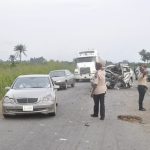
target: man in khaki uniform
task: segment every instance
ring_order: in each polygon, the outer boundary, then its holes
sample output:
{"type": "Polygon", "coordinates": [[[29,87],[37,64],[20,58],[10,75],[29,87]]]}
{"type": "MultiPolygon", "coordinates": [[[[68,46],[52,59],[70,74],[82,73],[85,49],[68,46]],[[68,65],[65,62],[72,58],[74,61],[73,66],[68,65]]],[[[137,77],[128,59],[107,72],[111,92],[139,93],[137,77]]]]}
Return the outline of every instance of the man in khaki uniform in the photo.
{"type": "Polygon", "coordinates": [[[146,66],[141,66],[140,68],[140,72],[138,76],[138,85],[139,99],[139,109],[140,111],[144,111],[147,109],[143,108],[143,102],[144,98],[147,88],[147,75],[146,66]]]}
{"type": "Polygon", "coordinates": [[[90,117],[98,117],[99,109],[99,102],[100,104],[100,120],[104,120],[105,116],[105,106],[104,102],[105,94],[107,89],[105,79],[105,71],[102,66],[102,64],[97,62],[95,68],[96,66],[96,70],[97,70],[93,79],[92,84],[92,88],[93,88],[91,93],[91,97],[93,97],[94,103],[94,113],[90,115],[92,116],[90,117]]]}

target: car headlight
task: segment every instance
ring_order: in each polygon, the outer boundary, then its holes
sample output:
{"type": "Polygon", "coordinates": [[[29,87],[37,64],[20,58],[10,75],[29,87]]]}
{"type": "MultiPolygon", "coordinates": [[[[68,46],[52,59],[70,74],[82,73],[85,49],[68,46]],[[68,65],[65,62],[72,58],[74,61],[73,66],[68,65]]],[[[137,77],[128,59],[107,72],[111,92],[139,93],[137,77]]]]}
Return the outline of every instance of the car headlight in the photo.
{"type": "Polygon", "coordinates": [[[3,101],[3,103],[11,103],[11,104],[15,103],[14,99],[7,97],[5,97],[3,101]]]}
{"type": "Polygon", "coordinates": [[[42,102],[52,101],[53,99],[52,95],[50,94],[42,98],[41,99],[42,102]]]}
{"type": "Polygon", "coordinates": [[[75,74],[78,74],[79,72],[78,68],[77,70],[76,68],[74,71],[75,74]]]}

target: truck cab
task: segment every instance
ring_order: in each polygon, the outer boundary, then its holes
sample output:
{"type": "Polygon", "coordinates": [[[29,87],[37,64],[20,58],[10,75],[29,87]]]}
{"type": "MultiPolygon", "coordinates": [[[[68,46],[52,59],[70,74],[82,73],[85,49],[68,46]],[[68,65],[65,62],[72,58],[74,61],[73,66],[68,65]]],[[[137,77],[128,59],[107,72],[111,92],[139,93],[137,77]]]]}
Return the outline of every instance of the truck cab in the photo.
{"type": "Polygon", "coordinates": [[[95,50],[91,50],[89,51],[83,51],[79,52],[77,57],[75,59],[76,67],[74,71],[74,73],[76,81],[85,80],[91,80],[93,77],[96,71],[95,66],[96,61],[98,61],[99,57],[97,51],[95,50]]]}

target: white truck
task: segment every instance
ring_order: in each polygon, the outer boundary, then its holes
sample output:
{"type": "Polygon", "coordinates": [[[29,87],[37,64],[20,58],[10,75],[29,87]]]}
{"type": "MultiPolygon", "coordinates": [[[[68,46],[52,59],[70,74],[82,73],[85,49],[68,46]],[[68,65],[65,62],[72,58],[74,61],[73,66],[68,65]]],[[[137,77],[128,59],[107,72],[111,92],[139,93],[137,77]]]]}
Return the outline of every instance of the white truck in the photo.
{"type": "Polygon", "coordinates": [[[96,71],[95,66],[95,62],[99,60],[100,58],[98,54],[97,50],[90,50],[86,51],[81,51],[79,52],[77,57],[74,59],[76,64],[76,69],[75,67],[74,73],[76,81],[85,80],[91,80],[93,77],[96,71]]]}

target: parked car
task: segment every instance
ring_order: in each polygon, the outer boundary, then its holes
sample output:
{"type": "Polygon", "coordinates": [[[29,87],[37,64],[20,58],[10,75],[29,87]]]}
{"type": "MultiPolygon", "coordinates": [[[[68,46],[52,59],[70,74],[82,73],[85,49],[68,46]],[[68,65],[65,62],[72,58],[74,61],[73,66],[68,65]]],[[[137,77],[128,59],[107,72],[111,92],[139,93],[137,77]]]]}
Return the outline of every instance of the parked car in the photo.
{"type": "Polygon", "coordinates": [[[54,83],[55,84],[60,86],[60,88],[67,89],[68,86],[70,85],[72,87],[76,86],[75,85],[75,78],[73,74],[68,70],[54,70],[49,73],[49,74],[52,79],[54,83]]]}
{"type": "Polygon", "coordinates": [[[11,87],[4,88],[8,90],[6,94],[3,99],[2,104],[3,117],[8,117],[9,115],[26,114],[33,114],[38,113],[54,115],[55,117],[56,113],[56,107],[57,101],[55,92],[55,88],[58,88],[58,86],[53,85],[51,78],[50,79],[49,75],[22,75],[18,77],[17,77],[11,87]]]}

